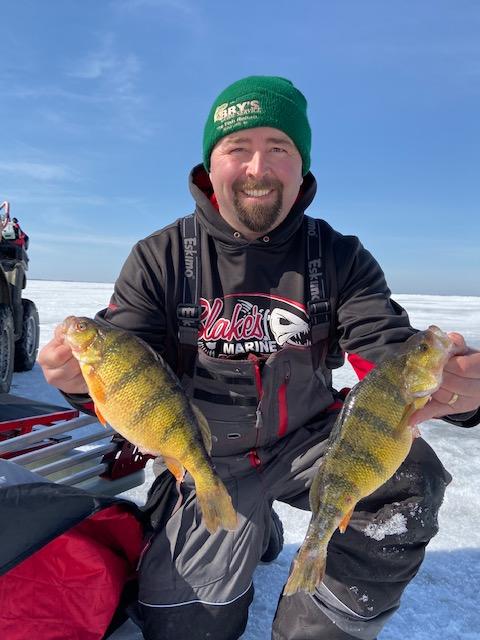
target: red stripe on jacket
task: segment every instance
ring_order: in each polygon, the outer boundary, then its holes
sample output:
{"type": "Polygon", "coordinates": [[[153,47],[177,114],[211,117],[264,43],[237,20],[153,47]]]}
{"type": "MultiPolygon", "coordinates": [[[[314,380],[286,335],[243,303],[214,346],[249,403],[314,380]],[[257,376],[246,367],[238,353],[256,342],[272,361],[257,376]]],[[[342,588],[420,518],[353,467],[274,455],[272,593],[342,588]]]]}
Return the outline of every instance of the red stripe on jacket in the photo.
{"type": "Polygon", "coordinates": [[[278,392],[279,408],[279,421],[278,436],[282,437],[286,434],[288,425],[288,417],[287,394],[287,383],[285,382],[280,385],[278,392]]]}
{"type": "Polygon", "coordinates": [[[362,358],[355,354],[348,354],[348,359],[360,381],[375,367],[375,363],[362,358]]]}

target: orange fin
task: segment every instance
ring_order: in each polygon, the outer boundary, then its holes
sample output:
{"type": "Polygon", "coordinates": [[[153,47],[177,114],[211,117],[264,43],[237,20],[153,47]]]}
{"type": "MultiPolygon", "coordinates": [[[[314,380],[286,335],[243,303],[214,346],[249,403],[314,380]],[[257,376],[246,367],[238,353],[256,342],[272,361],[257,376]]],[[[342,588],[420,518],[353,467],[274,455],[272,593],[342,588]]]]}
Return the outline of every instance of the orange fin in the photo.
{"type": "Polygon", "coordinates": [[[176,479],[178,483],[181,483],[183,479],[185,473],[185,469],[177,459],[170,457],[163,456],[165,464],[170,471],[176,479]]]}
{"type": "Polygon", "coordinates": [[[99,409],[95,403],[94,406],[95,413],[100,423],[105,427],[107,427],[107,422],[101,413],[99,409]]]}
{"type": "Polygon", "coordinates": [[[106,427],[107,423],[100,410],[97,404],[104,404],[106,400],[106,391],[105,386],[101,378],[95,375],[95,369],[93,365],[88,364],[81,367],[84,378],[87,383],[90,395],[94,403],[94,408],[96,416],[101,424],[106,427]]]}
{"type": "Polygon", "coordinates": [[[354,510],[353,506],[345,515],[338,526],[339,530],[342,534],[344,533],[347,527],[354,510]]]}
{"type": "Polygon", "coordinates": [[[91,365],[84,365],[82,368],[82,372],[87,383],[89,390],[91,396],[94,402],[98,402],[101,404],[105,403],[106,399],[106,392],[105,385],[101,378],[95,374],[95,368],[91,365]]]}

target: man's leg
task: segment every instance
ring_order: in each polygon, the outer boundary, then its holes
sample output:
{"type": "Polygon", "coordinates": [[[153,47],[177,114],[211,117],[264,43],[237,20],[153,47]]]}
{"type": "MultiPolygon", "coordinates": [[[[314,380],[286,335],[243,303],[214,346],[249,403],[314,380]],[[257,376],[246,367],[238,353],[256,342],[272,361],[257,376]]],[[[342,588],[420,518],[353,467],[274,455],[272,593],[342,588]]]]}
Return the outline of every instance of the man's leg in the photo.
{"type": "Polygon", "coordinates": [[[284,529],[280,518],[272,507],[271,513],[270,532],[268,546],[261,557],[261,562],[267,564],[271,563],[276,559],[283,549],[284,541],[284,529]]]}
{"type": "Polygon", "coordinates": [[[165,608],[140,606],[142,621],[141,625],[143,636],[146,640],[197,640],[208,638],[208,640],[235,640],[241,637],[245,629],[248,616],[248,608],[253,599],[254,588],[252,583],[246,593],[232,602],[222,605],[199,602],[186,605],[165,608]]]}
{"type": "Polygon", "coordinates": [[[141,627],[146,640],[235,640],[243,634],[248,616],[248,609],[253,597],[252,575],[268,542],[271,514],[271,501],[265,496],[258,473],[253,469],[225,482],[238,514],[239,525],[235,533],[220,530],[210,535],[203,525],[202,516],[195,499],[193,483],[188,475],[182,489],[184,500],[180,507],[156,533],[140,567],[138,617],[136,621],[141,627]]]}
{"type": "MultiPolygon", "coordinates": [[[[352,639],[374,640],[388,619],[397,609],[404,589],[417,572],[424,557],[425,547],[438,530],[437,517],[446,486],[451,479],[432,449],[421,439],[416,439],[407,459],[394,476],[374,493],[359,503],[344,534],[337,530],[329,544],[325,579],[312,596],[302,592],[280,598],[273,626],[272,639],[277,640],[348,640],[352,639]]],[[[299,496],[297,505],[304,508],[303,498],[299,496]]]]}

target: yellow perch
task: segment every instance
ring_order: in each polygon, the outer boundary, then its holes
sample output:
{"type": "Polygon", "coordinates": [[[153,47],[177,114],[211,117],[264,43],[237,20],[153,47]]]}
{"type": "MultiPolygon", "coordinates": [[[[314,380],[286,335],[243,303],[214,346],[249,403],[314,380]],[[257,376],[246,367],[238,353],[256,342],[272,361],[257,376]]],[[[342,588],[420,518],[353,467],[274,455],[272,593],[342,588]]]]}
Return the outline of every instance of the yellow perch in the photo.
{"type": "Polygon", "coordinates": [[[211,434],[205,418],[186,396],[176,377],[166,363],[144,342],[129,332],[106,327],[89,318],[70,316],[63,323],[65,339],[79,363],[93,401],[98,418],[104,425],[107,421],[118,432],[143,452],[163,456],[167,466],[180,483],[186,469],[194,479],[198,500],[207,529],[212,533],[219,527],[233,531],[237,525],[237,517],[227,490],[215,471],[209,454],[211,447],[211,434]]]}
{"type": "Polygon", "coordinates": [[[383,361],[352,389],[347,397],[330,435],[327,451],[312,484],[309,496],[312,516],[305,539],[294,562],[293,568],[284,590],[286,596],[301,590],[312,593],[324,577],[328,542],[337,528],[343,533],[358,501],[372,493],[392,476],[408,455],[416,430],[409,427],[409,420],[414,411],[423,406],[440,386],[444,367],[449,358],[456,353],[455,344],[437,327],[431,326],[426,330],[413,335],[400,348],[398,354],[383,361]]]}

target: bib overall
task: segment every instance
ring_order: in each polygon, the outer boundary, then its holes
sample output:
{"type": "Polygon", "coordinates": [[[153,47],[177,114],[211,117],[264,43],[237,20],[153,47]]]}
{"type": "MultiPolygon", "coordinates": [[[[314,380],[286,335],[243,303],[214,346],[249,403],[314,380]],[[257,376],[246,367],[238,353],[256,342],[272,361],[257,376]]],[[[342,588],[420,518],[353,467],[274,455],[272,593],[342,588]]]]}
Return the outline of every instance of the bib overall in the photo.
{"type": "MultiPolygon", "coordinates": [[[[235,640],[243,634],[253,593],[252,576],[269,541],[272,502],[276,499],[309,511],[308,491],[323,454],[338,408],[338,397],[332,387],[331,369],[342,364],[343,356],[333,347],[332,326],[335,315],[336,291],[328,245],[328,224],[305,218],[306,284],[310,339],[308,345],[290,345],[268,355],[250,355],[242,359],[213,357],[197,347],[200,324],[201,259],[198,253],[188,261],[182,299],[177,309],[179,331],[181,380],[187,392],[206,417],[212,431],[214,466],[230,492],[240,525],[235,532],[218,531],[211,536],[205,529],[196,502],[193,480],[188,474],[181,486],[182,502],[178,508],[177,496],[172,496],[170,514],[156,531],[140,566],[139,623],[147,640],[235,640]]],[[[420,566],[428,540],[437,532],[437,514],[449,476],[427,443],[418,439],[398,474],[358,506],[344,535],[336,533],[330,542],[326,577],[313,597],[301,593],[280,600],[273,626],[273,637],[277,640],[339,639],[358,638],[373,640],[398,605],[401,593],[420,566]],[[364,534],[367,525],[383,522],[400,512],[405,519],[407,532],[379,541],[364,534]]],[[[184,218],[183,237],[199,245],[195,216],[184,218]]]]}

